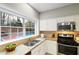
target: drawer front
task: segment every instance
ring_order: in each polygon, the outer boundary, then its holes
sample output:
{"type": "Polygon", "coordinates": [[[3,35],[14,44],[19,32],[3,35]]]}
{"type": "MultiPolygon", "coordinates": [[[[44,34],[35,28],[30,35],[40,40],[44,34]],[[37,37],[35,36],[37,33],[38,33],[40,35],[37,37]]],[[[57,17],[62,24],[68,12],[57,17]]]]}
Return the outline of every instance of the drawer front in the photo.
{"type": "Polygon", "coordinates": [[[47,46],[48,44],[47,49],[47,51],[48,53],[56,55],[57,53],[57,42],[53,41],[48,41],[47,46]]]}

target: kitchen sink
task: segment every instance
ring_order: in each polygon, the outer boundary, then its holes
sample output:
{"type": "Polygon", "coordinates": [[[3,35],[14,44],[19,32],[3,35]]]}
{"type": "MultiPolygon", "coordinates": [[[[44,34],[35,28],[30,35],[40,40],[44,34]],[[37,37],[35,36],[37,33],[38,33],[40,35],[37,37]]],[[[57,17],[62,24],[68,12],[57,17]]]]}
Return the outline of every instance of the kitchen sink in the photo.
{"type": "Polygon", "coordinates": [[[37,43],[41,41],[39,40],[34,40],[31,42],[24,43],[24,45],[29,46],[33,46],[37,43]]]}

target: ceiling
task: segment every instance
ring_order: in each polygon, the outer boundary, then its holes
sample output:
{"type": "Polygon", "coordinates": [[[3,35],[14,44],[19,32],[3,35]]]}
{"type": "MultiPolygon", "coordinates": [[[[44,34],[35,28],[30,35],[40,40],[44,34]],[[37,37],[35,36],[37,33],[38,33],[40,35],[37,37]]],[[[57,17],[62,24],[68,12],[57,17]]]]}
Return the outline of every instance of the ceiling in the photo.
{"type": "Polygon", "coordinates": [[[72,4],[73,3],[29,3],[29,5],[39,12],[43,12],[51,10],[62,7],[72,4]]]}

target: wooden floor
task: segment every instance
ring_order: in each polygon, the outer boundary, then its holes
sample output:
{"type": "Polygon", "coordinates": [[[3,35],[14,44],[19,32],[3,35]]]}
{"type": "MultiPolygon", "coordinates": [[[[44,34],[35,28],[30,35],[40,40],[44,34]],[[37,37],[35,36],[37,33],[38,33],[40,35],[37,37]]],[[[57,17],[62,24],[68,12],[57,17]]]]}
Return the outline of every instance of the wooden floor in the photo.
{"type": "MultiPolygon", "coordinates": [[[[44,54],[47,55],[52,55],[54,54],[46,53],[44,54]]],[[[64,55],[66,54],[59,53],[56,55],[64,55]]]]}
{"type": "Polygon", "coordinates": [[[44,54],[47,55],[51,55],[53,54],[47,53],[44,54]]]}

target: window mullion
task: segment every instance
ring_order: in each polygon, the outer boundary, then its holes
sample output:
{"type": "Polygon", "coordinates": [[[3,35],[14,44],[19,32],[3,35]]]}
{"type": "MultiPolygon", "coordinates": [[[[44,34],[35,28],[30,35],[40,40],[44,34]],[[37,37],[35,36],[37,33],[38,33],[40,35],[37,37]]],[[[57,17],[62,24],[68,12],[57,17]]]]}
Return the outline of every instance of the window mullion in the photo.
{"type": "Polygon", "coordinates": [[[2,13],[0,11],[0,43],[1,41],[1,15],[2,13]]]}
{"type": "MultiPolygon", "coordinates": [[[[12,39],[11,34],[12,36],[11,29],[11,22],[10,25],[10,39],[12,39]]],[[[10,20],[10,19],[9,18],[9,20],[10,20]]]]}
{"type": "Polygon", "coordinates": [[[26,32],[25,31],[25,21],[24,23],[25,19],[23,19],[23,35],[24,37],[26,32]]]}
{"type": "MultiPolygon", "coordinates": [[[[1,25],[0,28],[0,43],[2,41],[1,38],[1,25]]],[[[0,20],[1,20],[1,19],[0,18],[0,20]]],[[[1,24],[1,23],[0,22],[0,24],[1,24]]]]}

